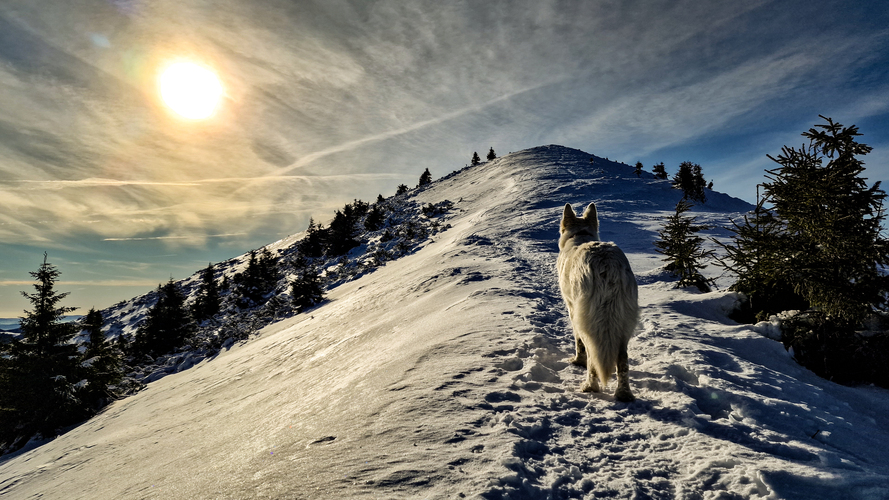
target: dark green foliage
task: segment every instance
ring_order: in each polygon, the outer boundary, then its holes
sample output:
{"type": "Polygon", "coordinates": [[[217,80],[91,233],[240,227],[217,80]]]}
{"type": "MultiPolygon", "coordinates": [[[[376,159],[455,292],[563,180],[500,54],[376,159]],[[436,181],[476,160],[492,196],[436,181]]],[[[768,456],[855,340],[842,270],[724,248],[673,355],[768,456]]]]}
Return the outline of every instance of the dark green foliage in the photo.
{"type": "Polygon", "coordinates": [[[258,255],[254,249],[250,251],[247,268],[241,273],[235,275],[234,280],[237,286],[237,293],[239,297],[238,305],[242,308],[254,307],[263,303],[265,298],[274,290],[280,278],[277,266],[277,261],[267,248],[263,248],[258,255]]]}
{"type": "Polygon", "coordinates": [[[384,210],[380,204],[376,202],[370,209],[365,219],[364,224],[365,229],[369,231],[376,231],[383,227],[385,221],[386,215],[384,210]]]}
{"type": "Polygon", "coordinates": [[[29,273],[36,279],[34,294],[22,293],[34,307],[20,320],[22,336],[3,346],[3,354],[0,358],[0,450],[16,449],[37,432],[44,437],[53,437],[59,428],[77,421],[86,414],[80,399],[80,356],[76,346],[72,341],[77,332],[76,324],[63,322],[63,317],[75,309],[58,305],[69,294],[55,292],[54,285],[61,273],[48,262],[44,253],[44,260],[38,271],[29,273]]]}
{"type": "Polygon", "coordinates": [[[658,232],[661,239],[654,242],[657,251],[665,255],[666,268],[679,278],[678,287],[696,286],[702,292],[710,292],[709,280],[701,274],[700,270],[707,267],[700,262],[704,259],[712,256],[713,252],[702,248],[703,239],[695,234],[701,231],[709,229],[709,225],[695,225],[696,217],[682,216],[693,206],[683,199],[678,202],[674,214],[668,218],[664,228],[658,232]]]}
{"type": "Polygon", "coordinates": [[[309,224],[305,236],[300,242],[298,247],[298,251],[307,257],[316,258],[321,257],[324,253],[327,246],[328,234],[327,230],[310,218],[309,224]]]}
{"type": "Polygon", "coordinates": [[[652,167],[652,171],[657,179],[667,179],[668,175],[665,169],[665,165],[662,161],[661,163],[657,164],[652,167]]]}
{"type": "Polygon", "coordinates": [[[303,268],[291,285],[291,293],[293,305],[299,313],[318,304],[324,300],[324,287],[318,271],[314,266],[308,266],[303,268]]]}
{"type": "Polygon", "coordinates": [[[192,306],[192,314],[196,321],[200,322],[205,320],[211,318],[219,312],[220,308],[220,290],[215,278],[214,269],[212,263],[201,272],[201,282],[198,287],[196,298],[192,306]]]}
{"type": "Polygon", "coordinates": [[[408,192],[409,190],[408,186],[404,184],[400,184],[397,188],[396,192],[396,196],[401,195],[408,192]]]}
{"type": "Polygon", "coordinates": [[[419,181],[417,187],[425,186],[426,185],[430,184],[432,180],[431,173],[430,173],[428,168],[426,168],[419,178],[419,181]]]}
{"type": "Polygon", "coordinates": [[[726,255],[716,260],[716,265],[724,268],[739,277],[729,290],[743,292],[748,298],[750,307],[732,318],[739,321],[749,323],[768,319],[772,315],[787,310],[797,310],[806,309],[810,306],[806,300],[794,291],[793,286],[783,274],[781,270],[785,265],[783,252],[785,245],[789,244],[781,222],[773,213],[763,209],[763,199],[751,213],[743,216],[743,222],[732,221],[733,227],[727,228],[734,233],[730,245],[713,240],[725,250],[726,255]]]}
{"type": "Polygon", "coordinates": [[[490,161],[496,159],[497,157],[493,149],[493,147],[491,147],[486,157],[488,161],[490,161]]]}
{"type": "Polygon", "coordinates": [[[796,315],[782,322],[782,341],[786,348],[793,349],[794,358],[801,364],[820,376],[838,383],[847,384],[872,383],[889,389],[889,335],[886,331],[861,333],[856,331],[849,325],[838,324],[819,311],[808,311],[796,315]]]}
{"type": "Polygon", "coordinates": [[[638,176],[636,177],[641,177],[641,174],[643,170],[643,165],[641,161],[636,163],[634,173],[638,176]]]}
{"type": "Polygon", "coordinates": [[[471,159],[471,165],[475,166],[481,163],[481,161],[479,155],[475,151],[471,159]]]}
{"type": "Polygon", "coordinates": [[[88,336],[84,349],[82,366],[86,372],[86,377],[88,384],[82,398],[91,409],[98,410],[106,405],[117,396],[114,388],[122,379],[122,354],[111,342],[107,341],[105,335],[102,331],[104,320],[102,313],[91,308],[80,324],[88,336]]]}
{"type": "Polygon", "coordinates": [[[194,331],[196,326],[185,305],[185,298],[171,278],[166,285],[159,285],[156,292],[157,301],[149,310],[146,317],[138,327],[131,349],[133,355],[147,355],[154,357],[171,352],[185,344],[194,331]]]}
{"type": "Polygon", "coordinates": [[[334,218],[331,222],[328,231],[328,238],[327,255],[333,257],[344,255],[353,248],[359,245],[359,242],[355,239],[358,233],[357,224],[361,218],[368,212],[367,204],[357,200],[352,204],[347,204],[342,211],[336,211],[334,218]]]}
{"type": "Polygon", "coordinates": [[[798,149],[785,147],[777,158],[770,157],[781,167],[767,171],[770,182],[764,184],[766,196],[781,222],[786,244],[781,251],[786,263],[779,271],[812,306],[821,310],[829,317],[845,322],[859,323],[874,310],[884,308],[889,282],[880,269],[889,263],[889,243],[881,234],[881,224],[885,216],[883,206],[886,193],[880,189],[880,181],[869,187],[862,176],[864,164],[858,157],[871,151],[871,147],[857,142],[858,130],[855,126],[845,127],[823,116],[827,123],[818,125],[803,134],[811,142],[798,149]]]}
{"type": "Polygon", "coordinates": [[[680,164],[679,168],[673,179],[673,188],[682,190],[684,199],[706,203],[706,196],[704,190],[706,183],[703,177],[701,166],[687,161],[680,164]]]}

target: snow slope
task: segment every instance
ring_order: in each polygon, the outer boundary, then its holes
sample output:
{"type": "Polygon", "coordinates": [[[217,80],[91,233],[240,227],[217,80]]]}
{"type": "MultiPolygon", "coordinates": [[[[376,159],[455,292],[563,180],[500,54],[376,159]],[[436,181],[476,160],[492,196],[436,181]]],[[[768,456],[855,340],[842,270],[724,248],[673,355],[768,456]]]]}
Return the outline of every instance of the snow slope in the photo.
{"type": "MultiPolygon", "coordinates": [[[[260,335],[180,373],[164,377],[55,440],[0,463],[0,495],[5,498],[602,498],[889,498],[889,391],[870,387],[848,388],[820,379],[796,364],[779,344],[725,318],[738,298],[727,292],[701,294],[674,289],[651,245],[663,217],[673,209],[679,193],[649,174],[637,179],[631,168],[559,146],[545,146],[516,153],[447,176],[415,195],[422,202],[454,201],[449,228],[415,252],[331,291],[328,304],[263,328],[260,335]],[[613,384],[602,394],[578,393],[584,370],[566,363],[574,346],[554,271],[559,216],[566,201],[580,210],[593,199],[598,203],[602,238],[616,241],[628,254],[639,281],[642,316],[637,335],[630,343],[631,383],[638,400],[626,405],[612,399],[613,384]]],[[[745,203],[708,190],[709,204],[695,209],[702,222],[727,223],[729,217],[751,208],[745,203]]]]}

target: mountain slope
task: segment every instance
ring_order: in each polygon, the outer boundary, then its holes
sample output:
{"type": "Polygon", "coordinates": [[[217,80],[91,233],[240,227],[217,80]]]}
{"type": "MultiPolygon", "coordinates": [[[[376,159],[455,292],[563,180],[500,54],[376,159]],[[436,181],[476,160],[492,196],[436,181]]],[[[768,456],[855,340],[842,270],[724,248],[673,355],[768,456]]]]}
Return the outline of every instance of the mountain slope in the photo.
{"type": "MultiPolygon", "coordinates": [[[[629,167],[555,145],[512,154],[447,176],[414,195],[420,203],[454,201],[448,228],[411,254],[332,290],[327,304],[264,328],[258,337],[184,371],[163,378],[59,438],[0,464],[0,494],[9,498],[539,498],[889,498],[889,392],[873,388],[847,388],[825,381],[796,365],[780,345],[724,317],[738,298],[728,293],[697,294],[674,289],[651,245],[663,217],[673,209],[679,193],[647,174],[638,179],[629,167]],[[638,335],[630,342],[631,382],[638,401],[625,405],[612,399],[613,384],[601,394],[578,393],[584,370],[566,363],[574,345],[554,273],[559,216],[566,201],[580,209],[593,199],[598,203],[602,238],[615,241],[627,252],[639,280],[642,312],[638,335]]],[[[708,190],[708,204],[696,209],[702,221],[722,223],[750,205],[708,190]]]]}

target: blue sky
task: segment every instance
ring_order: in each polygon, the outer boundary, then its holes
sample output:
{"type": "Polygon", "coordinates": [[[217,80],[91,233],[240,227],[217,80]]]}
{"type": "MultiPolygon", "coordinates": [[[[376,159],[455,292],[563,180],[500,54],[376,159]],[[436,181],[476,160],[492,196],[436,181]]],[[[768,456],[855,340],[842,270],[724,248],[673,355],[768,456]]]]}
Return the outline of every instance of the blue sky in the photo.
{"type": "Polygon", "coordinates": [[[889,6],[880,1],[489,1],[481,2],[335,1],[55,0],[43,2],[0,0],[0,317],[19,316],[28,305],[18,292],[28,289],[45,250],[63,275],[58,289],[71,292],[66,305],[101,308],[145,292],[172,277],[181,279],[204,267],[303,230],[311,216],[324,222],[347,201],[392,195],[399,183],[414,185],[425,167],[437,178],[466,165],[473,151],[506,153],[545,144],[560,144],[631,164],[665,162],[669,173],[685,160],[699,162],[716,189],[749,200],[782,145],[802,145],[801,133],[820,121],[819,114],[859,127],[874,151],[865,158],[870,181],[889,178],[889,6]],[[179,120],[159,101],[156,78],[165,61],[190,58],[217,70],[226,95],[215,117],[201,122],[179,120]]]}

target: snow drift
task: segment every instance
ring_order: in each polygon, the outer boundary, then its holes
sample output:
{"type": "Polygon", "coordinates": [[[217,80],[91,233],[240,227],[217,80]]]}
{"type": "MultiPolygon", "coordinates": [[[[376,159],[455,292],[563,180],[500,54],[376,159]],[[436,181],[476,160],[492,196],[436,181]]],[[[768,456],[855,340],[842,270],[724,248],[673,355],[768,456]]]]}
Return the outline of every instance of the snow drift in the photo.
{"type": "MultiPolygon", "coordinates": [[[[7,498],[681,498],[889,498],[889,392],[874,387],[843,387],[819,378],[797,365],[780,344],[726,318],[738,299],[731,292],[700,294],[674,288],[651,244],[662,221],[678,201],[679,193],[647,173],[638,179],[630,167],[557,145],[518,152],[448,176],[413,194],[421,202],[454,201],[448,228],[411,254],[330,291],[328,304],[265,327],[259,335],[183,372],[164,377],[57,439],[0,463],[0,494],[7,498]],[[627,252],[640,286],[641,321],[630,345],[630,378],[637,402],[617,403],[610,393],[578,393],[585,370],[567,363],[574,344],[555,276],[559,216],[566,201],[580,208],[592,200],[598,204],[602,239],[615,241],[627,252]]],[[[723,224],[750,205],[710,190],[707,204],[695,209],[702,223],[723,224]]]]}

